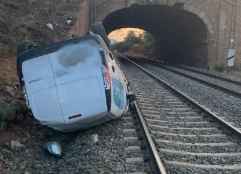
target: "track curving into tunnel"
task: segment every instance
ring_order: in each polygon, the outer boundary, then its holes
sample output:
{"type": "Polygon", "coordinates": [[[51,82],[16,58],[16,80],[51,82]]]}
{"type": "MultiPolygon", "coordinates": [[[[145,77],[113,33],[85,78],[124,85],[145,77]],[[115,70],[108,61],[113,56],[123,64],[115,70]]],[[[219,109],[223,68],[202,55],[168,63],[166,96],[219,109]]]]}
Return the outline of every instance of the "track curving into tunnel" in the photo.
{"type": "Polygon", "coordinates": [[[208,64],[208,35],[209,31],[205,23],[197,15],[176,7],[171,7],[160,5],[133,5],[133,6],[119,10],[113,12],[107,16],[103,21],[104,26],[108,34],[113,31],[117,29],[130,27],[135,28],[140,28],[150,33],[155,37],[156,41],[157,49],[156,56],[160,59],[166,62],[173,64],[181,64],[192,65],[200,67],[206,67],[208,64]]]}

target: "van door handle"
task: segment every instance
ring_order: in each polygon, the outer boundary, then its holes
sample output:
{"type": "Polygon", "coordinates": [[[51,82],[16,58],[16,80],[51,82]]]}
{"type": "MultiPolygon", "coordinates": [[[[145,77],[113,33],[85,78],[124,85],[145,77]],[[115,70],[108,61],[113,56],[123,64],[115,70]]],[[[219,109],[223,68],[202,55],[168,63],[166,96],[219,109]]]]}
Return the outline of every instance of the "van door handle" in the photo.
{"type": "Polygon", "coordinates": [[[115,68],[116,67],[112,66],[112,71],[115,72],[115,68]]]}

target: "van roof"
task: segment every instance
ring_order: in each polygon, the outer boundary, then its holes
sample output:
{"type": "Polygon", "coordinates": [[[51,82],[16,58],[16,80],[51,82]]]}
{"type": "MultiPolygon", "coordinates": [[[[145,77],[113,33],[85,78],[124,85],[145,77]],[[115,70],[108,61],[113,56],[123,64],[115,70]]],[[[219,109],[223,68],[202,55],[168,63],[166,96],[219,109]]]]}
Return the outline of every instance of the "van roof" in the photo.
{"type": "Polygon", "coordinates": [[[60,42],[49,45],[45,47],[41,47],[35,48],[25,51],[19,55],[17,57],[17,71],[20,82],[21,84],[22,82],[21,80],[23,76],[22,71],[22,64],[26,61],[32,59],[37,58],[41,56],[56,52],[57,51],[62,48],[68,46],[68,45],[77,44],[82,41],[94,40],[95,41],[99,44],[101,45],[101,43],[98,38],[94,35],[86,35],[86,36],[78,38],[76,38],[60,42]]]}

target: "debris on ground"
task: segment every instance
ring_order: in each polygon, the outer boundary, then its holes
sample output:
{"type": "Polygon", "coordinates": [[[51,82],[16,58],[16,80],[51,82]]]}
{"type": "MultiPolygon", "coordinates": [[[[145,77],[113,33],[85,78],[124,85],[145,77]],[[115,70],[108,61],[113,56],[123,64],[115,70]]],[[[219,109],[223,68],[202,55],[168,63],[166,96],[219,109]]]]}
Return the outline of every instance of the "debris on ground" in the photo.
{"type": "Polygon", "coordinates": [[[68,25],[74,24],[73,23],[73,19],[71,18],[67,18],[66,23],[68,25]]]}
{"type": "Polygon", "coordinates": [[[44,145],[44,149],[50,154],[56,157],[60,158],[62,155],[62,148],[60,144],[61,143],[55,142],[48,142],[44,145]]]}
{"type": "Polygon", "coordinates": [[[99,138],[98,134],[94,134],[91,136],[93,144],[97,144],[99,140],[99,138]]]}
{"type": "Polygon", "coordinates": [[[13,140],[10,142],[10,146],[12,150],[17,150],[21,149],[25,147],[26,146],[22,144],[17,140],[13,140]]]}
{"type": "Polygon", "coordinates": [[[45,25],[47,26],[47,27],[53,31],[54,31],[54,27],[53,24],[49,23],[45,25]]]}

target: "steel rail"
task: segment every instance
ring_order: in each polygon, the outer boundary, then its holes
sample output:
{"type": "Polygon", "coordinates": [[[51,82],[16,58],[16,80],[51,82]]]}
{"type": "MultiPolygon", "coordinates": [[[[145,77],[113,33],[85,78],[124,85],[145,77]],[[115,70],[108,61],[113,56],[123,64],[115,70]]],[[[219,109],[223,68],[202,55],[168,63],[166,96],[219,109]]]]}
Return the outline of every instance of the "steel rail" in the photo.
{"type": "Polygon", "coordinates": [[[181,91],[175,88],[175,87],[159,77],[152,72],[151,72],[145,68],[144,68],[140,65],[127,58],[123,58],[140,69],[151,77],[158,81],[159,83],[163,84],[168,88],[170,89],[177,94],[185,99],[192,104],[200,109],[205,113],[216,120],[223,125],[232,132],[236,135],[240,137],[241,137],[241,131],[237,128],[226,121],[210,110],[210,109],[203,105],[198,102],[181,91]]]}
{"type": "MultiPolygon", "coordinates": [[[[182,69],[196,73],[197,73],[208,76],[209,77],[211,77],[221,80],[232,83],[236,85],[237,85],[241,86],[241,81],[238,81],[230,79],[226,77],[224,77],[217,75],[207,72],[202,72],[201,70],[197,70],[187,67],[186,67],[182,65],[179,65],[175,67],[182,69]]],[[[147,63],[150,63],[156,65],[156,64],[159,65],[164,65],[161,62],[152,60],[145,58],[140,58],[138,59],[133,57],[133,58],[131,56],[131,59],[134,59],[137,61],[142,61],[142,60],[147,63]]]]}
{"type": "Polygon", "coordinates": [[[165,166],[163,162],[160,158],[160,156],[156,146],[152,138],[147,125],[145,121],[142,113],[136,101],[135,100],[134,104],[137,115],[140,122],[142,126],[144,133],[145,136],[147,140],[149,148],[150,148],[152,157],[155,161],[155,167],[158,174],[167,174],[167,172],[165,168],[165,166]]]}
{"type": "MultiPolygon", "coordinates": [[[[154,66],[158,66],[162,68],[177,74],[181,75],[185,77],[199,82],[205,85],[208,85],[209,86],[223,91],[234,96],[235,97],[240,97],[241,99],[241,92],[238,92],[224,87],[207,81],[200,79],[199,78],[188,75],[186,73],[180,72],[180,71],[169,68],[159,62],[151,60],[144,59],[140,58],[141,59],[132,58],[130,59],[134,59],[136,61],[141,61],[139,62],[143,61],[144,63],[148,63],[154,65],[154,66]]],[[[240,84],[241,86],[241,81],[240,84]]]]}
{"type": "Polygon", "coordinates": [[[200,79],[196,77],[190,76],[192,75],[188,75],[185,73],[181,72],[177,70],[175,70],[160,64],[153,64],[155,65],[172,72],[183,76],[193,80],[197,81],[201,83],[209,86],[223,91],[237,97],[241,97],[241,92],[237,92],[235,91],[222,86],[209,82],[205,80],[200,79]]]}
{"type": "Polygon", "coordinates": [[[209,77],[211,77],[221,80],[232,83],[236,85],[237,85],[241,86],[241,81],[237,81],[224,77],[220,77],[222,76],[217,75],[207,72],[203,72],[200,70],[196,70],[188,67],[182,66],[176,66],[179,68],[189,71],[196,73],[197,73],[208,76],[209,77]]]}
{"type": "MultiPolygon", "coordinates": [[[[167,172],[165,166],[163,162],[160,158],[160,156],[156,146],[153,140],[150,132],[147,125],[143,115],[139,107],[137,102],[135,101],[133,102],[135,111],[137,115],[139,121],[143,130],[145,137],[147,141],[147,143],[151,152],[152,158],[154,159],[155,163],[155,170],[156,170],[158,174],[167,174],[167,172]]],[[[121,59],[126,59],[122,57],[121,57],[121,59]]]]}

